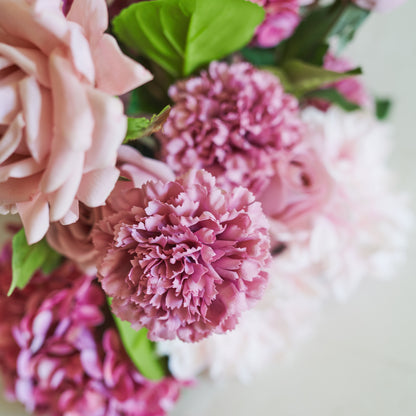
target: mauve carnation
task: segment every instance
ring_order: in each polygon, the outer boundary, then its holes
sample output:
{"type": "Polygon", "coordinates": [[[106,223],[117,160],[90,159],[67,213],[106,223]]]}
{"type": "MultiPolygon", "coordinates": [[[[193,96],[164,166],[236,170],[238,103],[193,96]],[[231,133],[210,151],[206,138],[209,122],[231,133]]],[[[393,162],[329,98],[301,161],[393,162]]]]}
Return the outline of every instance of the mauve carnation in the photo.
{"type": "Polygon", "coordinates": [[[164,128],[161,138],[163,156],[169,166],[177,173],[182,173],[191,168],[206,169],[216,177],[218,185],[228,191],[237,186],[245,186],[256,195],[264,190],[275,173],[275,161],[277,152],[289,149],[299,142],[302,126],[298,112],[298,102],[294,97],[285,93],[279,80],[270,73],[256,69],[250,63],[237,63],[230,65],[225,63],[211,62],[208,71],[203,71],[200,76],[177,82],[168,90],[174,104],[164,128]]]}
{"type": "Polygon", "coordinates": [[[260,205],[246,188],[239,187],[228,193],[215,186],[215,178],[206,171],[191,170],[185,175],[172,182],[149,182],[139,189],[132,189],[128,194],[131,208],[108,217],[99,222],[93,233],[94,243],[101,256],[98,271],[103,288],[113,299],[113,310],[122,319],[130,321],[136,329],[143,326],[149,328],[149,338],[154,340],[179,338],[188,342],[197,341],[213,333],[222,333],[234,328],[241,313],[251,307],[262,295],[266,285],[268,275],[266,269],[270,260],[267,222],[260,205]]]}
{"type": "Polygon", "coordinates": [[[399,6],[405,2],[407,0],[353,0],[353,2],[362,8],[374,11],[378,11],[383,12],[389,11],[399,6]]]}
{"type": "Polygon", "coordinates": [[[170,377],[158,382],[153,382],[144,378],[135,368],[123,349],[119,336],[113,326],[108,326],[103,313],[106,303],[104,294],[98,286],[92,282],[93,278],[79,273],[70,262],[65,263],[48,278],[38,272],[23,291],[17,290],[9,299],[6,295],[11,278],[10,267],[10,255],[1,258],[0,269],[0,309],[5,308],[8,313],[2,314],[0,356],[6,359],[0,361],[6,369],[8,393],[9,398],[21,401],[29,412],[54,416],[69,415],[114,416],[161,416],[172,407],[178,396],[180,384],[170,377]]]}
{"type": "Polygon", "coordinates": [[[58,222],[51,224],[46,237],[50,246],[55,250],[77,263],[81,269],[89,273],[95,274],[97,258],[98,254],[93,245],[91,233],[94,225],[105,216],[113,214],[123,208],[124,193],[133,187],[139,187],[149,180],[161,180],[166,181],[173,180],[175,176],[169,167],[162,162],[142,156],[137,150],[129,146],[123,145],[118,150],[117,166],[124,179],[117,182],[105,205],[101,207],[90,208],[81,203],[79,213],[79,219],[75,224],[63,225],[58,222]]]}
{"type": "Polygon", "coordinates": [[[102,205],[117,181],[118,171],[115,166],[117,150],[125,135],[127,124],[121,101],[115,97],[150,80],[151,76],[145,69],[121,53],[114,38],[104,33],[108,23],[107,8],[104,0],[75,0],[65,18],[59,0],[1,0],[0,27],[0,134],[1,138],[0,157],[0,212],[17,211],[21,216],[29,243],[33,243],[44,237],[50,222],[57,221],[67,224],[77,221],[79,201],[90,207],[102,205]]]}

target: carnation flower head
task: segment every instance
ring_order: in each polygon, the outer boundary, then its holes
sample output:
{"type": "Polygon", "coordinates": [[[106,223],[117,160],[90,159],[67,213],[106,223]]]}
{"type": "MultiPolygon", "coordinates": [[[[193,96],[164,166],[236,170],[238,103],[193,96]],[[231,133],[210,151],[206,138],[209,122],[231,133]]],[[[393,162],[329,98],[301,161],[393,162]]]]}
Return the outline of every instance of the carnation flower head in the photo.
{"type": "Polygon", "coordinates": [[[122,94],[150,80],[152,75],[140,65],[122,53],[113,37],[104,33],[108,25],[107,7],[104,0],[75,0],[65,17],[59,1],[36,0],[3,0],[1,4],[0,23],[0,136],[0,212],[18,212],[23,222],[29,244],[40,240],[46,233],[50,222],[59,221],[65,224],[74,223],[78,218],[78,205],[80,201],[90,207],[103,205],[118,178],[118,171],[115,166],[118,148],[123,140],[127,127],[127,119],[123,113],[122,101],[114,96],[122,94]],[[107,65],[111,60],[111,71],[107,65]]]}
{"type": "Polygon", "coordinates": [[[122,319],[130,321],[135,328],[147,327],[149,338],[154,340],[179,338],[188,342],[198,341],[214,332],[221,333],[234,328],[241,313],[249,308],[262,296],[268,277],[266,269],[270,260],[267,222],[260,205],[246,188],[239,187],[228,193],[217,187],[213,176],[202,170],[193,170],[171,182],[149,182],[140,188],[129,190],[130,209],[108,216],[98,223],[93,233],[93,241],[100,255],[98,271],[103,288],[112,299],[113,311],[122,319]]]}
{"type": "Polygon", "coordinates": [[[177,173],[182,173],[191,168],[206,169],[216,177],[218,185],[228,191],[237,186],[245,186],[257,196],[266,186],[275,173],[274,163],[276,155],[279,151],[292,148],[300,139],[301,123],[298,112],[298,102],[294,97],[285,93],[279,80],[270,73],[256,69],[249,63],[237,63],[230,65],[218,62],[212,62],[207,71],[203,71],[200,76],[177,82],[168,90],[174,104],[161,136],[163,156],[169,166],[177,173]]]}
{"type": "Polygon", "coordinates": [[[178,396],[180,384],[170,377],[157,382],[145,379],[136,369],[126,354],[114,326],[105,317],[106,300],[104,294],[97,284],[92,283],[94,277],[82,274],[69,262],[64,263],[47,278],[38,271],[24,290],[16,290],[10,298],[6,294],[11,277],[10,270],[10,251],[3,254],[0,264],[0,310],[4,308],[9,313],[1,315],[1,325],[0,362],[6,371],[9,397],[23,403],[29,412],[59,416],[65,414],[88,414],[92,416],[162,416],[170,409],[178,396]]]}

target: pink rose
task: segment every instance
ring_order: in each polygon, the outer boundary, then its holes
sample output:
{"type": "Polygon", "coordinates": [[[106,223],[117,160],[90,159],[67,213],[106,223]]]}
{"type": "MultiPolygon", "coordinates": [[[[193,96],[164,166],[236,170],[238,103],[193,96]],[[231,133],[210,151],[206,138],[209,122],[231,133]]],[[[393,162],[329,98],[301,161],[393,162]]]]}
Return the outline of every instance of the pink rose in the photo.
{"type": "Polygon", "coordinates": [[[407,0],[353,0],[355,4],[362,8],[375,11],[384,12],[389,11],[399,6],[405,2],[407,0]]]}
{"type": "Polygon", "coordinates": [[[19,212],[30,244],[42,239],[48,229],[50,221],[60,221],[64,224],[74,223],[79,217],[79,201],[90,207],[102,205],[112,190],[119,174],[115,166],[118,148],[125,136],[126,122],[121,101],[113,96],[122,94],[150,80],[152,76],[143,67],[123,55],[112,37],[104,33],[108,23],[106,4],[104,0],[75,0],[67,16],[63,15],[60,0],[0,0],[0,213],[10,210],[19,212]]]}
{"type": "Polygon", "coordinates": [[[271,219],[271,230],[273,238],[278,238],[274,230],[280,230],[279,224],[283,223],[291,226],[302,225],[327,202],[331,194],[332,186],[332,181],[318,154],[310,148],[300,145],[289,151],[280,153],[275,165],[275,174],[268,187],[257,198],[262,204],[264,213],[271,219]]]}
{"type": "Polygon", "coordinates": [[[156,180],[169,181],[174,180],[175,176],[170,168],[162,162],[144,157],[135,149],[129,146],[123,145],[119,148],[117,165],[122,176],[128,180],[122,180],[117,182],[104,207],[90,208],[80,203],[79,219],[76,223],[68,225],[63,225],[58,222],[51,224],[47,234],[47,239],[50,246],[60,253],[77,263],[80,268],[89,273],[96,273],[97,252],[93,245],[91,233],[94,225],[99,221],[108,215],[114,214],[127,205],[129,207],[129,202],[126,202],[126,192],[133,187],[139,187],[150,180],[156,180]]]}

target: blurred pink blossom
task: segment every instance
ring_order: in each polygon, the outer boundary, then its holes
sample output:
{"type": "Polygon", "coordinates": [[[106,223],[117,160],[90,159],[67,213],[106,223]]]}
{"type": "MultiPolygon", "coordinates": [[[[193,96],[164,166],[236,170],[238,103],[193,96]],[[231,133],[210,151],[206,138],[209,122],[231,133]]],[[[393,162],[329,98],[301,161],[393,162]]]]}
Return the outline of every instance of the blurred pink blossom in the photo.
{"type": "Polygon", "coordinates": [[[102,285],[107,294],[113,298],[112,306],[114,311],[121,319],[130,321],[135,328],[148,327],[149,338],[154,340],[179,338],[188,342],[197,341],[213,333],[222,333],[234,328],[241,313],[251,307],[263,295],[268,275],[266,269],[270,259],[267,222],[259,203],[254,201],[254,196],[244,188],[239,187],[228,193],[217,187],[213,176],[204,171],[191,170],[185,175],[171,182],[149,182],[140,188],[130,190],[125,198],[130,200],[130,209],[119,212],[102,220],[93,232],[94,243],[100,254],[98,270],[102,285]]]}
{"type": "Polygon", "coordinates": [[[301,18],[298,7],[309,4],[314,0],[249,0],[258,4],[264,8],[266,12],[266,16],[263,22],[257,29],[253,40],[253,44],[265,48],[273,47],[286,38],[290,37],[300,22],[301,18]]]}
{"type": "Polygon", "coordinates": [[[399,6],[405,2],[407,0],[353,0],[357,5],[365,9],[376,11],[383,12],[389,11],[399,6]]]}
{"type": "Polygon", "coordinates": [[[48,278],[38,272],[23,291],[18,290],[10,297],[5,296],[11,279],[10,266],[10,249],[6,249],[1,258],[0,267],[0,311],[8,312],[1,315],[0,331],[0,363],[5,371],[9,398],[20,400],[29,412],[59,416],[65,414],[100,416],[162,416],[171,408],[178,397],[180,384],[170,377],[157,382],[147,380],[138,372],[126,354],[116,331],[105,319],[103,311],[106,305],[105,296],[97,284],[91,283],[94,278],[79,273],[70,262],[65,263],[48,278]]]}
{"type": "MultiPolygon", "coordinates": [[[[340,93],[349,101],[358,105],[364,108],[372,108],[372,98],[362,81],[361,77],[353,76],[335,82],[325,86],[335,88],[340,93]]],[[[336,72],[342,73],[353,69],[354,65],[349,60],[344,57],[335,56],[332,52],[329,52],[325,55],[323,68],[336,72]]],[[[328,110],[331,104],[329,101],[313,98],[315,99],[308,100],[308,104],[312,105],[324,111],[328,110]]]]}
{"type": "Polygon", "coordinates": [[[115,167],[117,150],[124,137],[127,126],[121,101],[113,96],[126,92],[152,79],[150,73],[141,66],[122,54],[114,38],[104,33],[108,23],[107,8],[104,0],[75,0],[67,16],[62,13],[60,1],[38,0],[2,0],[0,19],[0,78],[2,86],[0,92],[0,212],[17,211],[21,216],[29,243],[33,243],[41,239],[47,231],[50,221],[61,221],[64,225],[78,220],[78,201],[92,208],[103,204],[118,178],[118,171],[115,167]]]}

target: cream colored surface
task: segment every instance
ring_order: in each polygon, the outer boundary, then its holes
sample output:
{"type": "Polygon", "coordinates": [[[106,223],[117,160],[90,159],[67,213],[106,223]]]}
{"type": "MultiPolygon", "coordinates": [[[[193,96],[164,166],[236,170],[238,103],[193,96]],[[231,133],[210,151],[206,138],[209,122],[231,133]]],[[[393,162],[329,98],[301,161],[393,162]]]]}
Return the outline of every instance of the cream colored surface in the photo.
{"type": "MultiPolygon", "coordinates": [[[[253,416],[415,416],[416,411],[416,234],[413,230],[408,263],[397,274],[396,279],[388,282],[366,281],[348,304],[342,305],[329,305],[313,337],[299,348],[290,361],[281,364],[271,363],[269,369],[256,377],[250,385],[235,383],[213,385],[203,380],[196,388],[186,390],[171,416],[253,416]]],[[[395,100],[393,119],[396,130],[397,141],[393,160],[393,164],[399,175],[401,187],[409,190],[413,195],[413,207],[416,207],[416,167],[414,161],[416,154],[415,124],[416,68],[416,0],[409,0],[405,5],[389,14],[378,14],[371,17],[348,52],[355,62],[364,68],[368,85],[379,95],[392,96],[395,100]]],[[[0,416],[25,416],[24,410],[18,405],[12,405],[0,401],[0,416]]]]}

